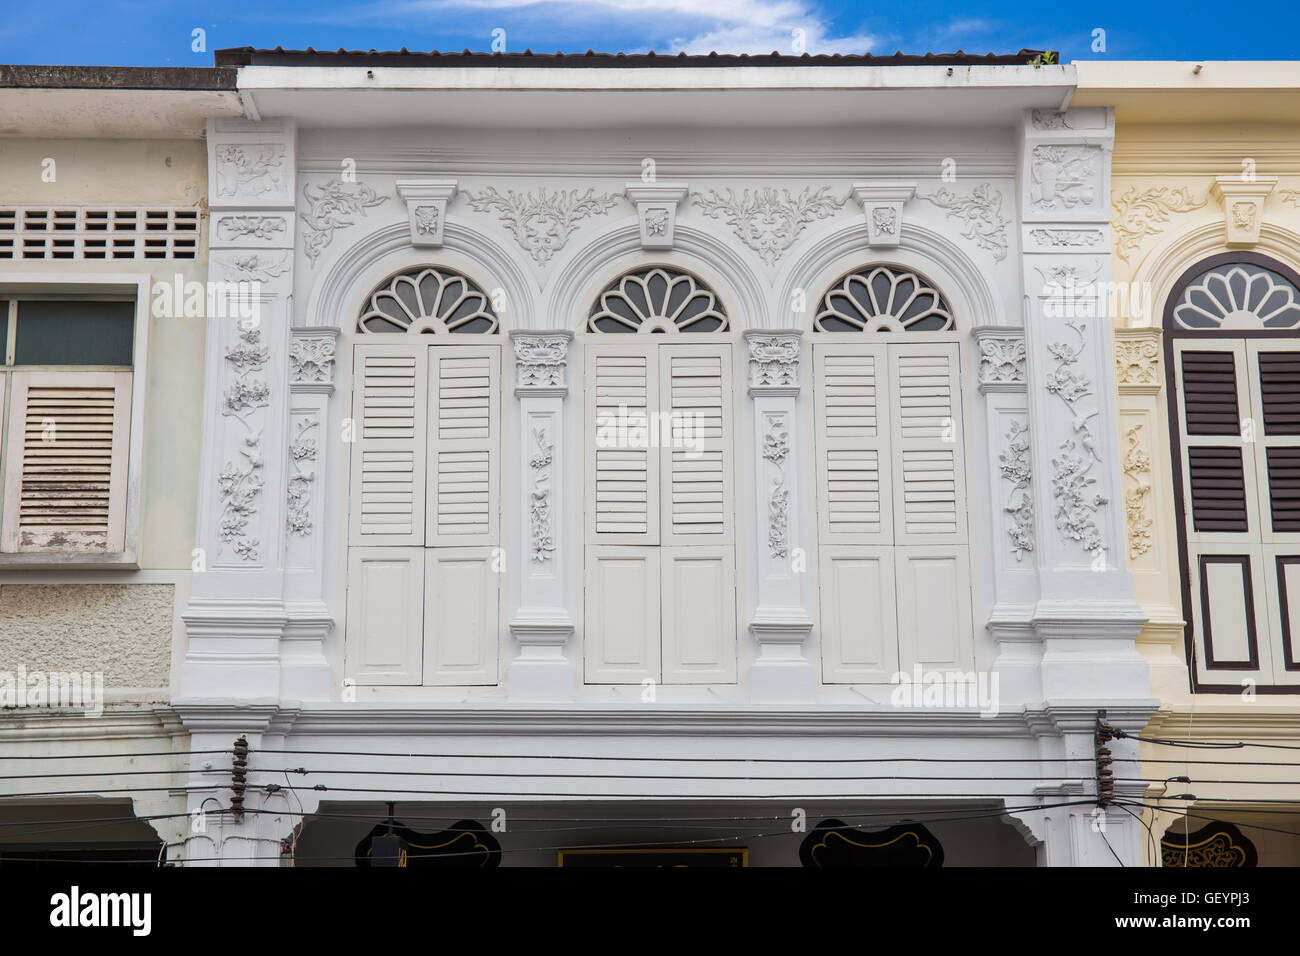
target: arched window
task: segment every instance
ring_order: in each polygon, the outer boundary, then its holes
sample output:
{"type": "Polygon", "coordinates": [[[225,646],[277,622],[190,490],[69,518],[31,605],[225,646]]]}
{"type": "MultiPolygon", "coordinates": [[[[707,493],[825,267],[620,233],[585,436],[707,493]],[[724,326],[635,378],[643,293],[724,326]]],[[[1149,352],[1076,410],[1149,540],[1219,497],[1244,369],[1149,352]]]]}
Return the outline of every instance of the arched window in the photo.
{"type": "Polygon", "coordinates": [[[1175,284],[1166,303],[1165,322],[1171,428],[1177,458],[1176,479],[1188,654],[1195,690],[1239,693],[1244,679],[1266,687],[1300,692],[1300,341],[1300,277],[1291,268],[1259,254],[1242,252],[1215,256],[1194,266],[1175,284]]]}
{"type": "Polygon", "coordinates": [[[877,267],[849,274],[826,293],[814,322],[815,330],[823,332],[865,332],[946,331],[954,327],[950,308],[939,292],[924,278],[913,272],[886,266],[877,267]]]}
{"type": "Polygon", "coordinates": [[[834,282],[819,301],[810,338],[815,425],[820,595],[825,681],[847,683],[888,683],[897,672],[915,667],[970,670],[974,663],[960,381],[960,345],[952,308],[935,285],[917,272],[887,264],[869,264],[834,282]]]}
{"type": "Polygon", "coordinates": [[[490,333],[498,331],[498,322],[486,295],[464,276],[437,268],[424,269],[400,274],[371,294],[356,325],[359,333],[415,333],[434,334],[457,333],[490,333]]]}
{"type": "Polygon", "coordinates": [[[625,275],[608,288],[593,306],[588,323],[588,331],[607,333],[702,333],[727,330],[727,320],[711,291],[692,276],[682,272],[656,267],[625,275]]]}
{"type": "Polygon", "coordinates": [[[612,283],[591,307],[585,340],[585,671],[587,683],[637,683],[648,678],[667,684],[736,682],[735,593],[732,356],[727,315],[713,292],[695,277],[677,270],[654,266],[627,273],[612,283]]]}
{"type": "Polygon", "coordinates": [[[359,315],[354,341],[347,628],[345,648],[348,675],[360,685],[495,685],[499,671],[500,576],[492,568],[493,552],[500,547],[501,394],[502,360],[498,320],[485,293],[464,275],[432,265],[399,274],[372,291],[359,315]]]}

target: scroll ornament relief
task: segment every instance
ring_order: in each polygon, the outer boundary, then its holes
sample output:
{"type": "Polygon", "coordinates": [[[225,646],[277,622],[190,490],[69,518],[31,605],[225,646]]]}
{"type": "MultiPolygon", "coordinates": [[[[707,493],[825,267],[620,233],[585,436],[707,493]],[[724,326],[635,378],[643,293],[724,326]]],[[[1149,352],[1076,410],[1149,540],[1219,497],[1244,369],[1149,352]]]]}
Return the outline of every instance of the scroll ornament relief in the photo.
{"type": "Polygon", "coordinates": [[[1129,552],[1130,559],[1134,559],[1151,551],[1153,521],[1149,512],[1149,502],[1152,486],[1143,476],[1149,476],[1151,469],[1151,457],[1138,436],[1143,426],[1139,423],[1126,430],[1125,434],[1128,441],[1128,448],[1122,463],[1123,473],[1135,483],[1136,487],[1125,490],[1125,497],[1129,552]]]}
{"type": "Polygon", "coordinates": [[[225,360],[233,368],[234,376],[223,397],[222,414],[237,419],[244,430],[239,450],[244,462],[228,461],[218,477],[219,499],[221,503],[220,535],[243,561],[256,561],[259,557],[260,540],[246,534],[248,522],[256,515],[258,499],[263,487],[262,469],[264,465],[261,444],[262,427],[254,421],[259,409],[268,406],[270,389],[266,380],[259,375],[269,359],[269,350],[261,345],[259,330],[249,329],[240,332],[238,342],[225,353],[225,360]]]}
{"type": "Polygon", "coordinates": [[[1027,423],[1012,420],[1006,439],[1008,443],[1005,450],[999,454],[1000,472],[1003,478],[1012,483],[1007,504],[1003,510],[1011,516],[1011,526],[1007,529],[1012,543],[1012,553],[1019,562],[1025,553],[1033,551],[1033,503],[1030,489],[1032,474],[1027,423]]]}
{"type": "Polygon", "coordinates": [[[554,446],[544,426],[531,430],[536,450],[530,461],[533,477],[530,493],[530,531],[532,560],[540,562],[550,561],[555,548],[551,517],[551,472],[554,446]]]}
{"type": "Polygon", "coordinates": [[[223,199],[236,198],[254,198],[263,194],[279,192],[284,189],[286,147],[281,144],[225,144],[216,149],[217,195],[223,199]]]}
{"type": "Polygon", "coordinates": [[[969,195],[963,196],[945,187],[929,195],[917,193],[918,197],[946,210],[949,217],[959,219],[963,224],[962,235],[975,241],[979,248],[991,251],[996,261],[1001,261],[1007,257],[1009,241],[1007,231],[1009,221],[1002,213],[1002,194],[990,183],[984,183],[975,187],[969,195]]]}
{"type": "Polygon", "coordinates": [[[1098,481],[1090,472],[1100,459],[1090,421],[1100,413],[1096,410],[1084,411],[1080,406],[1081,400],[1092,394],[1092,380],[1073,369],[1085,349],[1086,339],[1083,325],[1069,319],[1064,323],[1079,338],[1077,347],[1066,342],[1049,343],[1048,352],[1057,362],[1056,368],[1046,377],[1046,389],[1064,402],[1072,415],[1071,428],[1075,435],[1061,443],[1059,456],[1052,459],[1054,471],[1052,481],[1056,507],[1056,527],[1066,540],[1078,542],[1089,555],[1103,556],[1103,538],[1095,520],[1096,510],[1108,503],[1105,496],[1089,489],[1098,481]]]}
{"type": "Polygon", "coordinates": [[[320,186],[307,181],[302,190],[309,206],[301,219],[309,231],[304,242],[304,250],[313,263],[332,240],[336,231],[354,225],[358,215],[364,216],[366,208],[374,207],[386,201],[390,197],[378,195],[370,186],[360,182],[346,183],[339,179],[332,179],[320,186]]]}
{"type": "Polygon", "coordinates": [[[1029,234],[1032,241],[1039,247],[1064,248],[1099,247],[1103,244],[1104,235],[1100,230],[1090,229],[1046,228],[1034,228],[1029,234]]]}
{"type": "Polygon", "coordinates": [[[311,535],[312,527],[310,512],[310,491],[315,479],[314,471],[307,468],[305,463],[317,461],[317,443],[315,438],[308,437],[308,433],[319,426],[318,419],[310,418],[299,422],[296,436],[289,449],[290,454],[291,474],[287,487],[287,528],[290,534],[311,535]]]}
{"type": "Polygon", "coordinates": [[[1187,187],[1173,187],[1161,186],[1141,190],[1132,186],[1119,198],[1111,201],[1117,216],[1112,224],[1116,235],[1115,251],[1117,255],[1126,261],[1139,247],[1145,238],[1158,234],[1170,220],[1171,214],[1191,211],[1205,206],[1208,199],[1197,200],[1187,187]]]}
{"type": "Polygon", "coordinates": [[[581,194],[577,189],[561,190],[548,194],[543,186],[534,193],[518,193],[508,188],[503,195],[493,187],[488,187],[475,194],[467,194],[472,208],[477,212],[496,212],[522,249],[530,255],[539,266],[545,266],[555,254],[562,249],[581,221],[589,217],[606,213],[620,198],[614,194],[596,194],[593,188],[581,194]]]}
{"type": "Polygon", "coordinates": [[[697,192],[693,194],[693,200],[708,217],[723,220],[748,247],[757,253],[769,267],[774,266],[809,224],[832,216],[842,208],[849,198],[837,199],[831,193],[830,187],[824,186],[816,190],[806,187],[796,196],[787,189],[763,188],[753,190],[745,189],[738,198],[733,189],[727,188],[725,196],[716,190],[710,190],[707,196],[697,192]]]}
{"type": "Polygon", "coordinates": [[[789,491],[785,483],[785,461],[789,453],[788,434],[783,416],[773,416],[769,420],[764,440],[763,458],[776,466],[777,471],[769,497],[768,543],[770,556],[774,558],[788,557],[789,491]]]}
{"type": "Polygon", "coordinates": [[[230,241],[245,237],[260,240],[273,240],[277,235],[286,232],[287,223],[284,216],[235,215],[233,216],[223,216],[217,220],[217,237],[222,241],[230,241]]]}

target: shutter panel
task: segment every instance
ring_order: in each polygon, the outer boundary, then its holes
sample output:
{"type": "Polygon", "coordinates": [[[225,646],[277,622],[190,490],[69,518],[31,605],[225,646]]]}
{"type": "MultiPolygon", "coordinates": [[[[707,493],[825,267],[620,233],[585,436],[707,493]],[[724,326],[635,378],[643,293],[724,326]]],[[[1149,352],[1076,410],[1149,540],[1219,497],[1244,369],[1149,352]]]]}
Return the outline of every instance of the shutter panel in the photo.
{"type": "Polygon", "coordinates": [[[425,550],[419,547],[349,548],[348,562],[347,637],[346,641],[347,673],[361,685],[420,685],[422,677],[422,650],[424,616],[425,550]]]}
{"type": "Polygon", "coordinates": [[[730,347],[726,345],[676,345],[659,347],[660,389],[671,418],[659,428],[664,523],[661,540],[664,545],[703,545],[732,541],[732,499],[731,458],[732,452],[730,347]]]}
{"type": "Polygon", "coordinates": [[[889,544],[893,539],[893,528],[887,417],[879,398],[888,387],[886,348],[883,344],[813,344],[817,457],[819,522],[823,543],[889,544]]]}
{"type": "Polygon", "coordinates": [[[424,545],[425,533],[425,447],[429,345],[424,340],[357,344],[354,351],[352,486],[350,541],[352,545],[424,545]]]}
{"type": "Polygon", "coordinates": [[[5,483],[3,550],[11,552],[70,552],[113,553],[123,551],[124,541],[132,372],[14,371],[12,377],[5,483]]]}
{"type": "Polygon", "coordinates": [[[1211,351],[1202,340],[1174,340],[1177,408],[1184,482],[1183,505],[1186,530],[1191,619],[1188,623],[1194,636],[1197,678],[1201,683],[1239,687],[1242,679],[1271,682],[1272,661],[1267,588],[1269,579],[1259,538],[1260,518],[1255,450],[1242,439],[1243,422],[1252,422],[1257,437],[1261,437],[1251,395],[1249,358],[1245,342],[1229,340],[1211,351]]]}
{"type": "Polygon", "coordinates": [[[908,344],[889,345],[891,400],[892,404],[890,457],[898,478],[894,486],[894,541],[899,544],[922,544],[965,541],[965,507],[958,351],[956,344],[908,344]]]}
{"type": "Polygon", "coordinates": [[[428,471],[431,481],[426,542],[430,546],[455,546],[498,543],[500,424],[500,348],[496,346],[439,346],[432,347],[429,358],[431,411],[428,426],[428,471]]]}
{"type": "Polygon", "coordinates": [[[1295,339],[1274,340],[1252,339],[1245,344],[1251,372],[1250,397],[1258,421],[1252,446],[1259,483],[1261,589],[1265,592],[1267,619],[1260,622],[1260,640],[1268,643],[1272,665],[1271,678],[1273,685],[1300,685],[1300,351],[1296,350],[1295,339]]]}
{"type": "Polygon", "coordinates": [[[658,364],[654,345],[606,345],[602,343],[589,345],[586,356],[587,480],[587,531],[589,544],[659,544],[659,486],[658,449],[649,447],[648,414],[658,409],[658,364]]]}

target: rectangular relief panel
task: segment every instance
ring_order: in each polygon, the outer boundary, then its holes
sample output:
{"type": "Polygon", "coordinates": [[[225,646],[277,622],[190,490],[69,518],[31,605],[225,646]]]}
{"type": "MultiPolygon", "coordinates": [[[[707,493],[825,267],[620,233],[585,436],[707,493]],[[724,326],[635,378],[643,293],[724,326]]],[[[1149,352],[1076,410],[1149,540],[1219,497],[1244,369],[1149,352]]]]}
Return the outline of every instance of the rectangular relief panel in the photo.
{"type": "Polygon", "coordinates": [[[492,549],[478,548],[441,548],[426,550],[426,578],[423,661],[424,683],[428,685],[489,685],[498,683],[499,633],[499,574],[494,571],[492,549]]]}
{"type": "Polygon", "coordinates": [[[854,546],[850,547],[822,547],[819,553],[819,570],[821,581],[821,639],[823,680],[828,683],[888,683],[899,670],[893,548],[854,546]]]}
{"type": "Polygon", "coordinates": [[[1200,619],[1206,667],[1211,670],[1219,669],[1260,670],[1261,666],[1257,628],[1259,621],[1256,590],[1258,571],[1250,554],[1199,554],[1197,558],[1199,575],[1200,619]]]}
{"type": "Polygon", "coordinates": [[[424,549],[409,547],[349,549],[346,650],[348,674],[360,685],[420,685],[422,678],[422,636],[424,620],[424,549]]]}
{"type": "Polygon", "coordinates": [[[638,683],[645,678],[660,679],[660,555],[658,549],[620,546],[588,546],[587,550],[584,613],[585,679],[587,683],[638,683]]]}
{"type": "Polygon", "coordinates": [[[734,566],[733,550],[729,545],[714,549],[699,547],[662,549],[662,674],[664,683],[736,683],[736,636],[734,566]]]}

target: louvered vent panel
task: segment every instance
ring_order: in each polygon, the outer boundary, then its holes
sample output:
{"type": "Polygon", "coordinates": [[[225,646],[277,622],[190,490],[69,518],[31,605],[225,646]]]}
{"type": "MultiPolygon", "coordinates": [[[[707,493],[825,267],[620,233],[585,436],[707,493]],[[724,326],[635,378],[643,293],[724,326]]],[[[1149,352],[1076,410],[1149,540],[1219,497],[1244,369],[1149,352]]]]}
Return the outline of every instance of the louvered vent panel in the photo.
{"type": "Polygon", "coordinates": [[[1245,532],[1249,530],[1241,448],[1222,447],[1193,447],[1188,449],[1188,457],[1194,530],[1198,532],[1245,532]]]}
{"type": "Polygon", "coordinates": [[[881,501],[879,453],[874,449],[832,449],[826,452],[826,471],[828,518],[830,530],[835,533],[862,533],[875,534],[881,531],[881,501]]]}
{"type": "Polygon", "coordinates": [[[1186,430],[1189,435],[1234,435],[1240,433],[1241,428],[1234,359],[1232,352],[1203,352],[1185,351],[1181,353],[1186,430]]]}
{"type": "Polygon", "coordinates": [[[957,424],[955,418],[953,395],[953,354],[946,351],[928,351],[910,348],[896,355],[897,395],[897,431],[901,446],[895,452],[902,477],[902,532],[909,535],[951,535],[958,532],[958,508],[959,490],[955,450],[957,424]]]}
{"type": "Polygon", "coordinates": [[[830,438],[876,437],[878,433],[876,364],[874,355],[829,354],[824,359],[824,407],[825,434],[830,438]]]}
{"type": "Polygon", "coordinates": [[[48,207],[10,206],[0,208],[0,259],[46,260],[161,259],[194,259],[198,252],[200,217],[197,209],[166,207],[48,207]]]}

